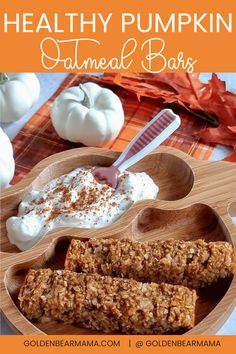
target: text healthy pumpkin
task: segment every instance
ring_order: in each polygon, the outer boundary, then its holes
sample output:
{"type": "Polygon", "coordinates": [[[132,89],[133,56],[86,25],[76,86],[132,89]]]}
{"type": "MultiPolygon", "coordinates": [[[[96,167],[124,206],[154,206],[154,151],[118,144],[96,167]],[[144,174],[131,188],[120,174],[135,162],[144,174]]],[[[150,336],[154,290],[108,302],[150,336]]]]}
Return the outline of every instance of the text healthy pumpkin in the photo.
{"type": "Polygon", "coordinates": [[[7,187],[13,177],[15,168],[15,162],[13,156],[13,150],[12,145],[8,137],[3,131],[0,127],[0,143],[1,147],[0,162],[0,189],[3,189],[7,187]]]}
{"type": "Polygon", "coordinates": [[[38,79],[34,73],[0,73],[0,118],[1,122],[11,122],[16,121],[22,117],[33,105],[37,101],[39,97],[40,91],[40,85],[38,79]]]}
{"type": "Polygon", "coordinates": [[[88,146],[101,146],[115,139],[119,133],[124,123],[124,114],[122,104],[118,96],[114,94],[110,89],[103,88],[96,84],[91,82],[87,82],[76,87],[72,87],[65,90],[56,98],[51,110],[52,123],[56,131],[61,138],[74,142],[78,142],[88,146]]]}

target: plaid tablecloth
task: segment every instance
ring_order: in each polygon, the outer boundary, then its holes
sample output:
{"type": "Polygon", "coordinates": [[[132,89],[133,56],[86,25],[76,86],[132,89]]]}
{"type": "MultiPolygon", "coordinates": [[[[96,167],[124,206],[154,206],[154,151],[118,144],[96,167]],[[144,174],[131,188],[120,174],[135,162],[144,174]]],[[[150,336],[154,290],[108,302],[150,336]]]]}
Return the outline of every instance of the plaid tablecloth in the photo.
{"type": "MultiPolygon", "coordinates": [[[[81,146],[82,145],[69,142],[60,138],[55,131],[52,125],[50,115],[50,107],[57,95],[66,88],[77,85],[82,82],[91,81],[93,76],[81,74],[70,74],[55,93],[33,116],[16,136],[13,141],[14,154],[16,163],[16,169],[14,178],[12,182],[13,184],[19,181],[31,170],[33,166],[46,157],[55,153],[81,146]]],[[[163,108],[156,100],[150,99],[142,99],[140,103],[134,94],[129,93],[123,89],[115,86],[111,88],[121,98],[125,113],[125,124],[116,140],[111,143],[104,146],[115,151],[122,151],[133,137],[141,130],[143,126],[163,108]]],[[[194,118],[191,119],[181,112],[181,117],[182,123],[180,128],[168,139],[164,143],[164,145],[172,146],[200,159],[209,159],[213,151],[213,147],[205,144],[200,143],[198,139],[193,137],[192,133],[206,124],[194,118]]],[[[98,77],[95,81],[98,82],[98,77]]]]}

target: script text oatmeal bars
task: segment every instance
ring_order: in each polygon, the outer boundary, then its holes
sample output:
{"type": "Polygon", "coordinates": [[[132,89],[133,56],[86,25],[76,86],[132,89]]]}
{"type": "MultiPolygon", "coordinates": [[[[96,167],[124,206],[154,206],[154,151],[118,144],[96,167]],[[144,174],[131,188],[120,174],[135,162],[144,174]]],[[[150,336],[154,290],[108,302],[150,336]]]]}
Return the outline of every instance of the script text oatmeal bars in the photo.
{"type": "Polygon", "coordinates": [[[39,269],[41,270],[30,270],[27,275],[19,294],[19,300],[20,308],[27,318],[45,322],[53,320],[57,320],[68,323],[75,323],[82,327],[105,332],[115,332],[141,334],[153,334],[171,332],[183,329],[191,329],[194,325],[196,292],[185,287],[166,284],[142,283],[131,279],[113,278],[109,276],[92,275],[77,273],[66,270],[39,269]]]}
{"type": "Polygon", "coordinates": [[[98,274],[126,278],[132,278],[138,281],[159,283],[164,282],[175,284],[179,284],[193,288],[203,287],[225,277],[230,276],[235,272],[236,265],[233,261],[233,248],[231,244],[227,242],[211,242],[207,243],[202,240],[191,241],[173,240],[173,239],[162,241],[152,241],[144,243],[125,239],[119,240],[111,239],[91,239],[85,242],[78,240],[72,240],[67,253],[65,264],[65,269],[81,272],[98,274]]]}

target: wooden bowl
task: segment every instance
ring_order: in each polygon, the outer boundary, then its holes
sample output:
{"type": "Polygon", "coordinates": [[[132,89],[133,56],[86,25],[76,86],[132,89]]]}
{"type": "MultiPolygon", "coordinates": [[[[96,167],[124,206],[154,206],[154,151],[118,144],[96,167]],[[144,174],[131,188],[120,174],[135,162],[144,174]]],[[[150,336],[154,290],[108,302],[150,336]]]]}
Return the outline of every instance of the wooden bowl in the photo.
{"type": "MultiPolygon", "coordinates": [[[[113,224],[107,227],[99,229],[65,228],[59,228],[46,234],[34,247],[27,251],[21,252],[8,241],[5,225],[7,218],[16,214],[19,203],[30,190],[39,188],[50,180],[70,171],[78,166],[87,165],[110,165],[119,155],[109,150],[90,148],[81,148],[71,150],[54,155],[42,161],[19,183],[3,192],[1,196],[2,209],[1,222],[1,308],[10,325],[18,332],[26,335],[33,334],[93,334],[97,333],[80,328],[75,325],[56,323],[41,324],[27,320],[19,310],[17,296],[26,272],[31,268],[51,267],[57,269],[63,268],[64,257],[71,238],[78,238],[84,240],[92,237],[101,238],[105,237],[122,238],[129,238],[144,242],[148,240],[172,238],[190,240],[201,238],[207,241],[227,240],[236,248],[236,228],[229,214],[235,215],[236,196],[234,192],[236,188],[236,165],[222,162],[204,162],[196,160],[177,150],[167,147],[160,147],[129,169],[134,172],[147,172],[159,186],[160,191],[156,200],[147,200],[136,203],[130,208],[126,214],[113,224]]],[[[194,328],[184,334],[213,334],[220,328],[235,306],[236,300],[236,275],[231,279],[223,280],[200,291],[196,312],[196,324],[194,328]]]]}

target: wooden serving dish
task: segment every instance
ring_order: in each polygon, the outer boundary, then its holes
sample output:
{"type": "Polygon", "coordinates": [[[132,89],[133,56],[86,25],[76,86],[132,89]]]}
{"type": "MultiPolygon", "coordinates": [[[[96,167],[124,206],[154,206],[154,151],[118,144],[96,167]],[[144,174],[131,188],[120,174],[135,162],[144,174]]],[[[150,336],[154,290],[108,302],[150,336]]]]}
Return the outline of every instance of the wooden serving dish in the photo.
{"type": "MultiPolygon", "coordinates": [[[[135,239],[143,242],[154,239],[165,239],[172,238],[190,240],[201,238],[207,241],[228,240],[236,249],[236,228],[232,221],[231,216],[236,216],[236,165],[231,163],[198,161],[179,151],[168,147],[160,147],[129,169],[134,172],[142,171],[148,173],[158,185],[160,189],[157,200],[146,200],[134,204],[125,215],[112,225],[101,229],[60,228],[49,233],[28,251],[21,252],[8,241],[5,225],[7,218],[16,214],[19,203],[31,189],[38,189],[47,182],[81,165],[109,165],[117,158],[118,154],[108,150],[93,148],[81,148],[71,150],[54,155],[42,161],[19,183],[3,192],[0,199],[2,207],[1,218],[1,309],[10,324],[17,332],[28,335],[33,334],[87,334],[98,333],[79,328],[74,325],[63,324],[54,322],[45,324],[31,322],[25,318],[18,308],[18,292],[27,271],[31,268],[51,267],[55,269],[62,269],[65,255],[71,238],[79,238],[85,240],[92,237],[101,238],[106,237],[135,239]]],[[[221,327],[235,306],[236,300],[236,276],[231,279],[223,280],[200,291],[196,313],[196,324],[194,328],[184,334],[213,334],[221,327]]]]}

